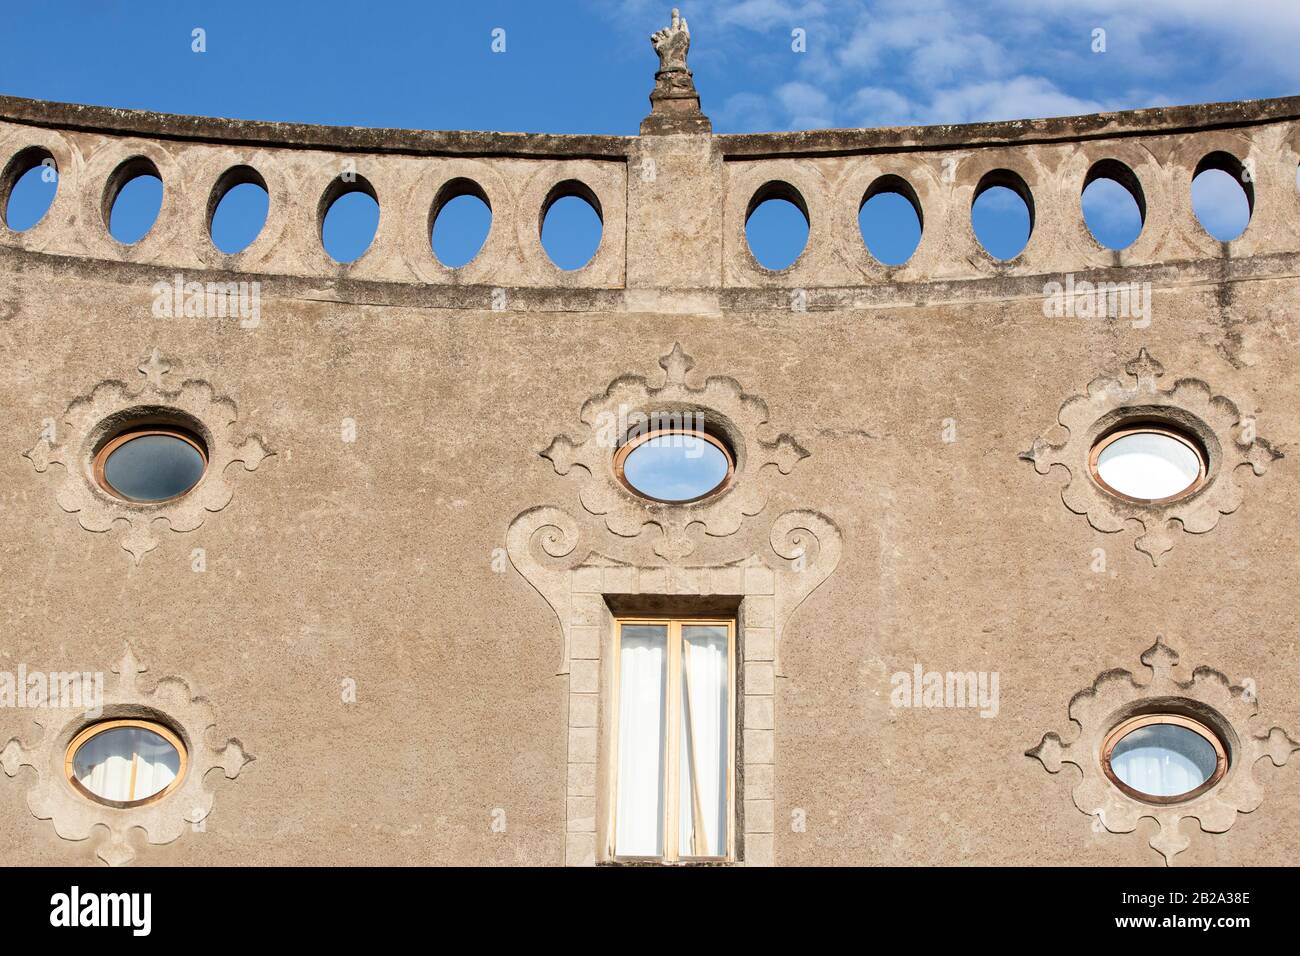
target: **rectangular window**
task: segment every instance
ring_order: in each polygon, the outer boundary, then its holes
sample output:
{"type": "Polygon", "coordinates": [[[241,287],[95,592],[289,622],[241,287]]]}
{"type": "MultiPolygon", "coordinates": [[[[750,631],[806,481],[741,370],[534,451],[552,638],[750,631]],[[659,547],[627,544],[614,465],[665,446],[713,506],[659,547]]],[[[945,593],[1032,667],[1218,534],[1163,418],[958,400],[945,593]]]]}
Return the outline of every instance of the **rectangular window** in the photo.
{"type": "Polygon", "coordinates": [[[735,621],[682,619],[630,619],[617,621],[614,726],[614,855],[618,859],[647,858],[667,860],[730,859],[734,842],[735,621]]]}

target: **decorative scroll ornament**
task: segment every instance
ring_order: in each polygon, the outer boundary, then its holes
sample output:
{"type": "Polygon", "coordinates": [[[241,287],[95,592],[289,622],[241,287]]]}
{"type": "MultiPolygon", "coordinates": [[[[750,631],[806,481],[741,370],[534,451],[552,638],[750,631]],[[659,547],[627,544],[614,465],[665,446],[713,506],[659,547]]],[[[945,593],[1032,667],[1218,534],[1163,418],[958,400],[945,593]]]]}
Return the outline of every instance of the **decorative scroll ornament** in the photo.
{"type": "Polygon", "coordinates": [[[778,434],[769,441],[760,436],[768,424],[768,408],[762,400],[743,392],[738,382],[728,377],[709,377],[701,388],[693,388],[685,380],[695,361],[676,343],[671,353],[658,360],[666,375],[661,386],[652,386],[645,377],[625,375],[613,380],[603,395],[594,396],[583,405],[580,415],[589,432],[580,442],[559,434],[540,455],[551,461],[558,475],[573,475],[583,483],[578,496],[587,513],[602,516],[609,531],[624,538],[636,538],[647,524],[657,526],[663,535],[654,545],[654,552],[665,559],[679,559],[692,553],[696,547],[686,529],[699,524],[708,535],[721,537],[736,533],[745,517],[758,514],[768,502],[770,473],[763,471],[769,464],[785,476],[809,453],[789,434],[778,434]],[[730,444],[735,460],[735,472],[727,488],[702,500],[680,504],[653,502],[633,493],[618,480],[612,465],[614,453],[631,428],[669,422],[697,422],[721,432],[730,444]]]}
{"type": "Polygon", "coordinates": [[[516,517],[507,531],[507,551],[513,565],[550,605],[562,627],[563,646],[558,674],[569,673],[573,630],[598,626],[599,616],[591,602],[603,594],[707,595],[746,598],[757,611],[745,623],[752,642],[761,634],[771,637],[776,675],[783,676],[779,646],[784,626],[798,606],[834,572],[842,552],[842,535],[827,516],[811,511],[788,511],[777,517],[770,530],[770,548],[717,565],[639,564],[615,558],[589,547],[579,548],[581,534],[574,519],[558,508],[544,506],[527,510],[516,517]]]}
{"type": "Polygon", "coordinates": [[[1190,839],[1179,830],[1182,819],[1195,818],[1204,832],[1223,833],[1233,825],[1237,814],[1253,812],[1263,802],[1262,790],[1253,769],[1264,756],[1280,768],[1300,744],[1281,728],[1272,725],[1264,734],[1252,734],[1248,726],[1259,710],[1252,682],[1234,687],[1222,673],[1207,667],[1198,667],[1187,682],[1173,676],[1179,654],[1159,640],[1139,658],[1152,671],[1152,678],[1141,685],[1128,670],[1113,670],[1099,675],[1092,687],[1076,694],[1069,704],[1069,718],[1081,728],[1073,741],[1064,745],[1057,733],[1047,733],[1027,755],[1038,759],[1051,774],[1059,773],[1064,763],[1076,765],[1083,775],[1073,791],[1073,801],[1081,812],[1096,817],[1110,833],[1133,833],[1142,817],[1154,819],[1160,827],[1149,843],[1171,864],[1174,856],[1190,846],[1190,839]],[[1159,713],[1185,711],[1215,730],[1230,750],[1230,766],[1223,778],[1203,794],[1181,802],[1166,804],[1147,803],[1126,795],[1106,777],[1101,761],[1103,742],[1112,729],[1126,718],[1142,713],[1159,713]]]}
{"type": "Polygon", "coordinates": [[[41,739],[30,749],[17,738],[10,739],[0,751],[0,766],[9,777],[15,777],[23,766],[33,767],[38,778],[27,794],[28,805],[35,818],[52,821],[58,837],[71,841],[85,841],[101,825],[109,834],[96,850],[96,856],[111,867],[128,863],[137,855],[128,838],[132,829],[143,829],[150,844],[172,843],[189,827],[199,831],[213,808],[214,794],[202,784],[209,771],[220,767],[227,779],[234,779],[251,759],[238,739],[228,739],[217,749],[208,744],[208,732],[216,723],[208,701],[192,695],[189,685],[178,677],[167,677],[146,691],[138,675],[146,671],[128,645],[114,671],[118,675],[115,688],[104,690],[102,704],[88,714],[86,699],[79,706],[45,707],[34,721],[45,730],[41,739]],[[70,742],[85,728],[101,721],[127,718],[155,720],[175,730],[186,748],[187,764],[181,785],[155,802],[124,809],[99,803],[74,790],[65,776],[65,759],[70,742]]]}
{"type": "Polygon", "coordinates": [[[172,368],[156,348],[138,368],[146,381],[133,392],[123,380],[103,381],[68,406],[61,423],[49,422],[36,446],[24,453],[39,473],[45,473],[52,462],[65,466],[56,501],[64,511],[77,514],[81,526],[90,532],[107,532],[119,521],[129,526],[121,545],[138,562],[159,544],[153,533],[154,523],[162,518],[174,532],[190,532],[202,525],[208,513],[220,511],[228,505],[235,491],[226,467],[237,461],[248,471],[255,471],[265,458],[273,455],[258,435],[250,435],[240,444],[231,433],[238,414],[234,401],[216,394],[211,383],[189,378],[173,390],[164,383],[172,368]],[[117,430],[144,416],[161,417],[194,430],[206,445],[207,465],[204,476],[192,490],[176,499],[156,503],[124,501],[102,489],[93,478],[91,463],[97,448],[117,430]]]}
{"type": "Polygon", "coordinates": [[[514,518],[507,531],[507,553],[513,565],[547,602],[558,618],[563,634],[561,661],[557,673],[569,673],[571,627],[573,605],[572,570],[583,561],[574,554],[580,536],[577,524],[570,515],[558,508],[547,506],[540,506],[525,511],[514,518]]]}
{"type": "Polygon", "coordinates": [[[765,641],[780,675],[780,634],[795,609],[834,571],[842,550],[841,533],[829,516],[807,509],[787,511],[774,518],[763,540],[755,534],[737,535],[746,519],[765,510],[772,484],[810,454],[789,434],[762,437],[768,426],[768,407],[729,377],[710,377],[698,388],[686,382],[695,361],[678,344],[658,362],[665,372],[662,384],[652,385],[644,376],[622,375],[583,405],[580,415],[588,430],[581,442],[560,434],[542,453],[558,474],[578,479],[581,508],[571,512],[551,504],[530,508],[517,515],[507,530],[507,553],[514,566],[548,602],[560,622],[564,638],[559,673],[568,673],[573,634],[589,634],[600,622],[600,595],[698,595],[733,596],[745,602],[745,638],[754,654],[765,641]],[[624,486],[614,471],[614,455],[630,424],[662,423],[664,417],[712,430],[726,440],[736,464],[725,489],[698,501],[671,503],[647,500],[624,486]],[[709,536],[727,540],[720,560],[686,563],[697,547],[688,530],[696,526],[709,536]],[[647,542],[640,534],[650,524],[661,533],[647,542]]]}
{"type": "Polygon", "coordinates": [[[1233,513],[1242,502],[1242,492],[1232,477],[1240,466],[1249,465],[1256,476],[1263,475],[1270,462],[1283,456],[1254,433],[1254,422],[1243,418],[1234,402],[1213,392],[1206,382],[1191,378],[1177,380],[1169,390],[1157,389],[1156,380],[1164,375],[1163,367],[1144,349],[1124,367],[1136,382],[1127,386],[1112,378],[1098,378],[1089,383],[1086,394],[1071,396],[1062,406],[1057,420],[1070,434],[1062,444],[1053,444],[1041,436],[1019,457],[1032,463],[1039,474],[1046,475],[1055,464],[1064,467],[1071,478],[1062,490],[1062,500],[1071,511],[1086,516],[1093,528],[1106,533],[1121,532],[1130,519],[1141,523],[1145,532],[1136,539],[1136,548],[1149,556],[1155,566],[1176,542],[1176,526],[1196,535],[1211,531],[1222,515],[1233,513]],[[1157,418],[1179,425],[1200,440],[1208,456],[1208,478],[1202,486],[1184,497],[1151,504],[1125,500],[1102,489],[1090,476],[1089,455],[1095,442],[1122,421],[1137,417],[1157,418]]]}

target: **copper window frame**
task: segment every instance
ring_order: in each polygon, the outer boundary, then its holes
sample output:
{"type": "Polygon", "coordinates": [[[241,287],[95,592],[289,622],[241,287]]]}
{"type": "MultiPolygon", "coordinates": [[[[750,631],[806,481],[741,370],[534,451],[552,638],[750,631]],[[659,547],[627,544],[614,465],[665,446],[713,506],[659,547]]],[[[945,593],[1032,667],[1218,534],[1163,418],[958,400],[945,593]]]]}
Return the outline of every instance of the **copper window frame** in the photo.
{"type": "Polygon", "coordinates": [[[1229,766],[1227,748],[1217,733],[1203,722],[1177,714],[1159,713],[1136,716],[1123,721],[1111,730],[1103,741],[1101,753],[1101,764],[1106,777],[1127,796],[1148,804],[1165,805],[1187,802],[1205,793],[1222,780],[1229,766]],[[1170,796],[1161,796],[1145,793],[1130,786],[1120,779],[1111,766],[1111,755],[1114,748],[1123,738],[1139,728],[1160,724],[1178,726],[1196,733],[1212,745],[1216,754],[1216,767],[1207,780],[1193,790],[1170,796]]]}
{"type": "Polygon", "coordinates": [[[1175,427],[1162,423],[1129,422],[1105,434],[1094,443],[1089,453],[1088,466],[1091,477],[1103,490],[1123,500],[1141,504],[1163,504],[1183,499],[1197,492],[1207,483],[1209,476],[1208,456],[1202,445],[1194,436],[1175,427]],[[1157,434],[1174,440],[1188,448],[1195,454],[1199,464],[1198,476],[1187,487],[1172,495],[1154,499],[1137,497],[1123,493],[1106,482],[1100,475],[1097,462],[1101,453],[1118,439],[1140,434],[1157,434]]]}
{"type": "Polygon", "coordinates": [[[637,435],[620,446],[614,455],[614,471],[618,480],[626,489],[639,498],[657,503],[672,505],[684,505],[700,501],[720,493],[729,487],[734,477],[736,465],[734,456],[729,448],[720,438],[702,429],[683,427],[657,429],[637,435]],[[625,460],[636,448],[655,438],[668,435],[683,435],[704,440],[712,445],[722,453],[727,463],[727,472],[720,481],[706,492],[688,499],[666,499],[655,497],[640,490],[630,483],[625,474],[625,460]]]}
{"type": "Polygon", "coordinates": [[[648,863],[669,865],[734,863],[736,859],[736,759],[738,748],[737,709],[738,675],[735,619],[658,616],[636,616],[615,619],[611,682],[612,698],[608,790],[608,859],[614,863],[629,864],[648,863]],[[728,643],[728,716],[725,854],[711,856],[681,854],[680,849],[678,790],[680,767],[680,713],[682,628],[692,626],[727,627],[728,643]],[[621,643],[623,626],[660,625],[666,628],[666,667],[665,706],[668,711],[663,743],[665,767],[663,799],[664,842],[662,856],[616,854],[617,828],[619,749],[619,714],[621,703],[621,643]]]}
{"type": "Polygon", "coordinates": [[[191,432],[181,427],[159,424],[149,424],[125,429],[109,440],[95,453],[92,464],[92,471],[95,484],[119,500],[139,505],[159,505],[178,500],[193,491],[206,477],[209,461],[207,450],[202,441],[191,432]],[[107,479],[104,472],[108,458],[119,448],[131,441],[149,435],[163,435],[181,440],[193,447],[203,460],[203,471],[197,480],[188,488],[176,495],[163,499],[139,499],[126,496],[113,486],[107,479]]]}
{"type": "MultiPolygon", "coordinates": [[[[188,767],[188,755],[186,747],[178,735],[160,722],[137,718],[127,718],[104,721],[91,724],[78,733],[69,744],[65,755],[64,770],[66,779],[79,794],[99,804],[122,809],[129,809],[146,806],[159,801],[177,789],[184,780],[188,767]],[[163,738],[175,749],[179,758],[179,766],[176,775],[168,785],[156,793],[140,799],[124,801],[113,800],[96,794],[80,782],[75,776],[75,757],[80,748],[90,740],[102,733],[119,728],[134,728],[146,730],[163,738]]],[[[132,782],[133,787],[138,754],[133,756],[132,782]]]]}

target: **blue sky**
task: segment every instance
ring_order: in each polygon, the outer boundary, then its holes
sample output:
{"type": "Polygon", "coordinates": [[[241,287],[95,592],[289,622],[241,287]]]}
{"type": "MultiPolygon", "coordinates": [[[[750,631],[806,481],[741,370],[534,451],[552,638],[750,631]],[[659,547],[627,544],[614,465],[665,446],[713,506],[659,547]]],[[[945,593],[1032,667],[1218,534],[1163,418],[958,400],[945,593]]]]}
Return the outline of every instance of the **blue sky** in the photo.
{"type": "MultiPolygon", "coordinates": [[[[667,23],[670,2],[573,0],[566,2],[310,2],[65,0],[10,5],[0,26],[0,91],[11,95],[170,112],[343,125],[633,134],[646,112],[656,62],[647,35],[667,23]],[[205,30],[206,53],[192,52],[193,29],[205,30]],[[496,29],[504,30],[505,52],[491,49],[496,29]]],[[[1026,0],[891,0],[869,3],[846,0],[722,0],[679,4],[692,29],[691,63],[705,108],[718,132],[965,122],[1072,114],[1172,104],[1289,95],[1300,91],[1300,2],[1268,0],[1231,4],[1218,0],[1026,0]],[[1105,52],[1094,52],[1097,30],[1105,30],[1105,52]],[[803,31],[805,50],[796,53],[795,31],[803,31]]]]}
{"type": "MultiPolygon", "coordinates": [[[[504,2],[308,2],[67,0],[10,5],[0,28],[0,91],[13,95],[182,113],[349,125],[633,134],[645,112],[655,63],[647,35],[668,21],[669,2],[504,2]],[[191,29],[207,30],[207,53],[191,52],[191,29]],[[491,52],[492,29],[505,29],[505,53],[491,52]]],[[[725,0],[680,5],[693,30],[691,62],[707,111],[719,132],[1009,119],[1300,93],[1300,5],[1291,0],[1255,0],[1237,5],[1215,0],[1012,0],[895,0],[867,3],[845,0],[725,0]],[[1106,53],[1092,53],[1094,29],[1106,30],[1106,53]],[[792,51],[792,30],[805,30],[806,53],[792,51]]]]}

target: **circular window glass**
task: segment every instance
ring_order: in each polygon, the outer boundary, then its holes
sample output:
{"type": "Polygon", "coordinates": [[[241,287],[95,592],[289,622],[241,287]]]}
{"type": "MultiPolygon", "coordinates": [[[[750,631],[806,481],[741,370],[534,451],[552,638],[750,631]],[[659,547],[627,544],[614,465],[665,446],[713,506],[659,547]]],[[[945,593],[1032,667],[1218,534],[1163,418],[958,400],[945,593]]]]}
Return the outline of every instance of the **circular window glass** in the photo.
{"type": "Polygon", "coordinates": [[[1207,790],[1220,780],[1227,768],[1226,750],[1216,734],[1199,722],[1175,715],[1148,715],[1124,722],[1111,732],[1104,749],[1104,764],[1108,776],[1124,791],[1139,798],[1159,802],[1171,802],[1189,799],[1207,790]]]}
{"type": "Polygon", "coordinates": [[[95,800],[117,806],[133,806],[159,798],[179,786],[184,774],[186,759],[184,746],[176,735],[160,724],[138,720],[114,720],[90,726],[77,735],[69,746],[65,768],[69,779],[76,789],[95,800]]]}
{"type": "Polygon", "coordinates": [[[615,460],[616,471],[625,485],[642,497],[661,502],[682,503],[698,500],[715,492],[725,485],[735,468],[731,454],[721,441],[705,432],[686,429],[663,429],[636,436],[620,448],[615,460]]]}
{"type": "Polygon", "coordinates": [[[1106,436],[1095,445],[1090,456],[1091,469],[1095,478],[1106,490],[1130,500],[1152,502],[1171,500],[1188,494],[1204,483],[1207,473],[1206,457],[1194,439],[1178,431],[1158,426],[1138,426],[1120,429],[1106,436]]]}
{"type": "Polygon", "coordinates": [[[95,457],[95,477],[99,484],[117,497],[136,502],[163,502],[179,497],[193,488],[204,475],[207,465],[206,449],[197,437],[182,429],[160,426],[149,426],[134,429],[121,433],[105,444],[95,457]]]}

